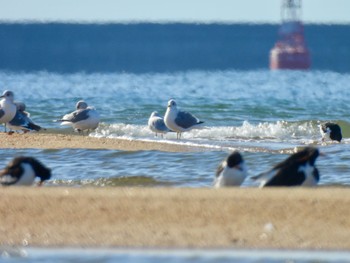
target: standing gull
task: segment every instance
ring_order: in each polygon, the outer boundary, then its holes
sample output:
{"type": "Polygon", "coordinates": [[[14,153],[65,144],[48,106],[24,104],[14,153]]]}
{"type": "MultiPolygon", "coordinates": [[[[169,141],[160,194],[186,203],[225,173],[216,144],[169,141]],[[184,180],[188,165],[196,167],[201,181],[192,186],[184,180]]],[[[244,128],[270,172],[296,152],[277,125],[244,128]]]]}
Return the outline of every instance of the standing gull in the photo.
{"type": "Polygon", "coordinates": [[[25,133],[31,131],[40,131],[42,128],[38,125],[35,124],[30,117],[29,113],[25,111],[26,107],[26,105],[22,102],[15,102],[17,109],[16,115],[14,117],[11,121],[7,123],[9,128],[13,130],[20,130],[24,132],[25,133]]]}
{"type": "Polygon", "coordinates": [[[177,107],[176,101],[172,99],[167,102],[169,103],[168,104],[167,109],[164,117],[164,121],[167,127],[171,130],[177,132],[177,139],[181,138],[181,133],[185,131],[188,131],[194,128],[200,124],[204,123],[205,122],[201,121],[196,117],[190,113],[188,112],[178,110],[177,107]]]}
{"type": "Polygon", "coordinates": [[[98,113],[95,109],[94,107],[88,106],[86,102],[82,100],[79,100],[76,105],[76,109],[74,112],[67,114],[62,117],[62,119],[56,121],[62,122],[61,123],[61,125],[67,125],[72,126],[74,130],[80,133],[86,130],[93,130],[97,128],[99,124],[100,118],[98,113]]]}
{"type": "Polygon", "coordinates": [[[223,162],[221,162],[217,169],[216,174],[216,176],[214,180],[214,187],[217,188],[229,186],[240,186],[243,182],[247,176],[247,169],[244,161],[240,153],[236,151],[235,151],[229,155],[223,162]]]}
{"type": "Polygon", "coordinates": [[[340,126],[337,124],[328,122],[321,125],[320,126],[320,130],[322,137],[322,141],[329,140],[334,140],[340,142],[341,142],[342,138],[342,134],[340,126]]]}
{"type": "Polygon", "coordinates": [[[0,173],[0,183],[5,186],[14,185],[32,185],[36,177],[40,178],[39,187],[46,180],[51,179],[51,170],[45,166],[36,159],[32,157],[28,157],[20,156],[22,157],[17,157],[12,160],[0,173]]]}
{"type": "Polygon", "coordinates": [[[157,137],[158,132],[159,133],[162,135],[170,131],[166,125],[165,126],[164,120],[158,113],[157,111],[153,111],[148,121],[148,125],[149,129],[155,133],[157,137]]]}
{"type": "Polygon", "coordinates": [[[260,187],[273,186],[314,186],[319,182],[320,176],[318,170],[315,166],[316,159],[320,154],[319,149],[312,147],[307,147],[302,150],[289,156],[286,160],[278,164],[269,171],[256,176],[251,178],[261,182],[260,187]]]}
{"type": "Polygon", "coordinates": [[[11,91],[5,90],[1,96],[0,97],[1,98],[0,105],[0,123],[1,123],[5,125],[5,133],[6,131],[6,124],[14,118],[17,110],[16,106],[14,103],[14,93],[11,91]]]}

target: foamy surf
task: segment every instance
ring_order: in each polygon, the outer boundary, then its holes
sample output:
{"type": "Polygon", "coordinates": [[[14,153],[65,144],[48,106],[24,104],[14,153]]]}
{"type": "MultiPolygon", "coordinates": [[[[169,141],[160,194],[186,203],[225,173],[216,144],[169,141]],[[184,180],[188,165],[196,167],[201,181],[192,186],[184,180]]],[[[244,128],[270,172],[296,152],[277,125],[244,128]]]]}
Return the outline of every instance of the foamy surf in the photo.
{"type": "Polygon", "coordinates": [[[322,145],[319,127],[319,122],[313,121],[289,122],[285,121],[253,123],[248,121],[243,121],[240,126],[206,126],[183,133],[180,140],[176,140],[176,133],[168,133],[162,136],[158,134],[157,138],[154,133],[150,131],[147,125],[140,125],[119,123],[111,124],[102,123],[90,136],[96,137],[115,138],[153,142],[158,142],[170,144],[182,145],[194,148],[204,148],[214,150],[240,150],[253,152],[260,151],[279,151],[287,149],[292,149],[299,145],[318,144],[322,145]]]}

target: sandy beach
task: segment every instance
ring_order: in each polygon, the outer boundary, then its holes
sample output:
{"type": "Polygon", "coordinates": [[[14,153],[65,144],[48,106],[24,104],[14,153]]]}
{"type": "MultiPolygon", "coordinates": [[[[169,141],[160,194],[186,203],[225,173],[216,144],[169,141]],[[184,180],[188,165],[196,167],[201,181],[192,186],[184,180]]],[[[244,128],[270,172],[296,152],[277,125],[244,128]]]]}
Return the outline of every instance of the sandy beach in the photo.
{"type": "Polygon", "coordinates": [[[6,133],[0,133],[0,148],[10,148],[14,149],[27,148],[50,149],[77,148],[103,149],[131,151],[148,150],[155,150],[175,152],[193,151],[195,149],[181,145],[157,142],[158,143],[143,141],[122,139],[98,138],[74,134],[60,134],[42,133],[14,134],[10,135],[6,133]]]}
{"type": "Polygon", "coordinates": [[[20,246],[25,245],[45,247],[69,246],[80,247],[119,247],[152,248],[156,247],[177,248],[281,248],[304,249],[350,249],[350,214],[349,210],[350,202],[349,191],[345,189],[257,189],[191,189],[157,188],[82,188],[84,189],[42,187],[18,188],[2,188],[0,208],[1,220],[0,227],[1,231],[0,240],[1,245],[20,246]]]}
{"type": "MultiPolygon", "coordinates": [[[[0,227],[0,245],[7,246],[73,247],[110,247],[151,248],[157,247],[176,248],[270,248],[350,250],[350,191],[346,188],[319,187],[310,189],[292,188],[266,189],[240,188],[220,189],[199,189],[162,187],[158,188],[128,188],[124,187],[106,188],[71,188],[42,186],[44,187],[3,187],[0,192],[0,212],[1,216],[0,227]]],[[[0,134],[1,148],[91,148],[95,149],[140,150],[190,151],[186,147],[168,144],[114,139],[100,139],[77,135],[35,134],[14,135],[0,134]]]]}

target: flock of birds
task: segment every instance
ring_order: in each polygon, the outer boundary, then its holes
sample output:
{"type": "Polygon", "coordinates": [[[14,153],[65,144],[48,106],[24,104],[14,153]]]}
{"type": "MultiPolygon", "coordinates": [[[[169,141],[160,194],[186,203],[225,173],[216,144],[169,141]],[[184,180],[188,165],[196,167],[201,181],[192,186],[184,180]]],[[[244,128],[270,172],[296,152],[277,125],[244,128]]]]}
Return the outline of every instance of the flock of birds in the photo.
{"type": "MultiPolygon", "coordinates": [[[[5,132],[7,126],[10,130],[9,133],[16,131],[28,132],[31,131],[39,131],[43,129],[43,128],[35,124],[30,117],[29,113],[25,111],[26,107],[25,103],[21,102],[14,101],[14,93],[6,89],[1,96],[0,107],[0,124],[5,124],[5,132]]],[[[68,114],[65,115],[60,119],[54,121],[59,122],[63,125],[67,125],[72,126],[74,130],[78,132],[82,132],[96,129],[98,127],[100,120],[99,114],[94,107],[90,107],[85,101],[82,100],[77,102],[76,106],[76,110],[68,114]]]]}
{"type": "MultiPolygon", "coordinates": [[[[314,186],[319,182],[320,176],[315,164],[317,157],[321,154],[317,148],[313,147],[305,147],[305,148],[291,155],[285,160],[274,166],[271,170],[250,178],[260,183],[260,187],[279,186],[314,186]]],[[[51,170],[33,157],[25,157],[21,156],[13,159],[0,173],[0,183],[3,185],[32,185],[35,181],[36,177],[40,178],[39,185],[51,178],[51,170]]],[[[156,135],[171,132],[177,132],[177,139],[180,139],[182,133],[197,127],[205,122],[200,120],[192,114],[178,109],[175,100],[171,99],[168,103],[166,112],[163,119],[157,112],[153,112],[148,121],[148,126],[156,135]]],[[[25,104],[22,102],[15,102],[13,92],[7,90],[2,93],[0,104],[0,123],[7,125],[11,130],[32,131],[30,130],[40,131],[41,127],[33,123],[28,112],[25,111],[25,104]]],[[[242,156],[238,151],[234,151],[218,166],[213,183],[214,188],[233,186],[240,186],[248,177],[247,167],[242,156]]],[[[93,107],[89,107],[85,101],[78,101],[76,105],[76,110],[70,113],[65,115],[60,119],[55,121],[61,122],[61,125],[71,125],[76,131],[81,132],[88,130],[92,130],[98,127],[100,119],[99,115],[93,107]]],[[[331,140],[341,142],[342,138],[341,129],[338,124],[328,122],[320,125],[320,129],[322,136],[322,141],[331,140]]]]}
{"type": "MultiPolygon", "coordinates": [[[[290,156],[284,161],[276,165],[270,170],[266,172],[250,178],[260,183],[260,187],[277,186],[314,186],[319,182],[320,176],[318,170],[315,165],[316,160],[320,153],[318,149],[314,147],[305,147],[305,148],[290,156]]],[[[185,132],[197,127],[204,122],[200,120],[189,112],[178,110],[175,100],[171,99],[168,103],[164,118],[155,111],[152,113],[148,121],[148,128],[156,134],[164,134],[170,132],[177,132],[177,139],[181,138],[181,133],[185,132]]],[[[218,167],[213,184],[215,188],[231,186],[240,186],[248,176],[247,168],[242,156],[238,151],[234,151],[218,167]]],[[[341,142],[342,138],[341,127],[335,123],[328,122],[320,125],[320,130],[322,137],[322,141],[331,140],[341,142]]]]}
{"type": "Polygon", "coordinates": [[[170,132],[177,132],[177,139],[180,139],[183,132],[188,131],[196,127],[204,122],[200,120],[192,114],[188,112],[179,110],[176,103],[174,99],[168,100],[167,109],[163,119],[158,113],[159,112],[153,111],[148,121],[148,125],[149,129],[157,134],[164,134],[170,132]]]}

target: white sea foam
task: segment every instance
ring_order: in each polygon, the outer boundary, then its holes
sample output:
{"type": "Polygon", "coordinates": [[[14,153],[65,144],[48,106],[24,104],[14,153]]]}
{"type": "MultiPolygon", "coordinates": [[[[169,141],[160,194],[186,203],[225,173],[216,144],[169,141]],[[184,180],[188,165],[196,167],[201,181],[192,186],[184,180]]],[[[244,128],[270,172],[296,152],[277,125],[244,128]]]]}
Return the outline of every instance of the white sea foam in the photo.
{"type": "MultiPolygon", "coordinates": [[[[244,121],[241,126],[218,126],[212,127],[208,126],[200,129],[194,129],[188,132],[182,133],[182,139],[187,140],[207,140],[211,141],[216,140],[220,141],[225,140],[232,140],[236,139],[243,140],[258,140],[260,139],[278,141],[293,140],[306,140],[304,139],[314,140],[320,137],[319,129],[316,122],[297,122],[293,123],[284,121],[273,122],[273,123],[266,122],[254,124],[247,121],[244,121]]],[[[146,125],[140,125],[117,123],[115,124],[103,124],[96,130],[93,136],[98,137],[121,137],[135,139],[152,139],[156,138],[146,125]]],[[[176,133],[169,133],[163,136],[164,138],[169,140],[176,139],[176,133]]]]}

